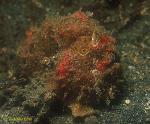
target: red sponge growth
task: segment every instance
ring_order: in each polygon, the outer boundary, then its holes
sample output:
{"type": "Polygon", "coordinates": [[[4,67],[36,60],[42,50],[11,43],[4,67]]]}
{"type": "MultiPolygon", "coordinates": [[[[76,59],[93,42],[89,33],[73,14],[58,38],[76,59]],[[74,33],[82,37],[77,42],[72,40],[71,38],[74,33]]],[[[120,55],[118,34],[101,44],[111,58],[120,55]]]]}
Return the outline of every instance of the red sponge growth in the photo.
{"type": "Polygon", "coordinates": [[[100,42],[103,44],[115,43],[116,42],[115,38],[112,37],[108,35],[102,35],[100,38],[100,42]]]}
{"type": "Polygon", "coordinates": [[[71,55],[67,52],[69,51],[65,52],[62,58],[60,59],[56,69],[56,73],[59,79],[63,79],[66,78],[67,74],[68,74],[70,69],[71,69],[71,55]]]}
{"type": "Polygon", "coordinates": [[[101,72],[104,72],[106,69],[107,65],[111,64],[110,63],[110,60],[106,59],[105,59],[98,61],[96,64],[96,69],[101,72]]]}
{"type": "Polygon", "coordinates": [[[79,19],[81,21],[87,21],[88,17],[85,13],[81,11],[78,11],[74,13],[73,12],[72,17],[79,19]]]}

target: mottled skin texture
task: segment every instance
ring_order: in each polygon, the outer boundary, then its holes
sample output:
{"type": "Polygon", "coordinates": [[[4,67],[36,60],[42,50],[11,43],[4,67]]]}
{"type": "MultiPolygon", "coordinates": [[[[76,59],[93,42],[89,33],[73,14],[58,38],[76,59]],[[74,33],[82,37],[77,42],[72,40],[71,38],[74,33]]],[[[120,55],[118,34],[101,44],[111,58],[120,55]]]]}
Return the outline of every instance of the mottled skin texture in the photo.
{"type": "Polygon", "coordinates": [[[34,30],[27,32],[27,37],[25,41],[21,44],[20,51],[20,57],[27,62],[23,65],[23,69],[27,74],[30,70],[31,73],[42,70],[41,60],[41,59],[45,58],[42,61],[48,64],[49,60],[46,58],[50,58],[57,55],[57,60],[55,64],[54,71],[53,75],[48,78],[45,86],[46,92],[44,98],[46,102],[48,98],[48,94],[54,92],[56,95],[56,99],[60,100],[71,109],[73,116],[85,116],[89,114],[94,112],[94,106],[106,101],[110,101],[114,100],[119,92],[118,88],[120,85],[117,80],[119,79],[121,71],[120,66],[116,53],[116,40],[111,36],[106,33],[99,25],[97,21],[92,19],[87,15],[84,12],[78,11],[73,14],[54,20],[45,20],[41,27],[37,28],[34,34],[34,30]],[[32,67],[36,66],[36,68],[32,67]]]}

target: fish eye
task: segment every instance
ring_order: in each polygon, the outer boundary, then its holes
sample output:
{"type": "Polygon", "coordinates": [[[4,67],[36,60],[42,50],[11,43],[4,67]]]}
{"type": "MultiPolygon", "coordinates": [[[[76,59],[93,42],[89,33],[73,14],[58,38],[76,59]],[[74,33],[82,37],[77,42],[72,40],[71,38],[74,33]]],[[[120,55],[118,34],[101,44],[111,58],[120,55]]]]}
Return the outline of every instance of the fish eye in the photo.
{"type": "Polygon", "coordinates": [[[87,55],[88,54],[88,50],[86,49],[81,49],[81,51],[79,53],[83,56],[87,55]]]}
{"type": "Polygon", "coordinates": [[[87,50],[83,49],[82,48],[82,52],[85,52],[87,50]]]}
{"type": "Polygon", "coordinates": [[[86,54],[87,52],[87,50],[86,49],[82,49],[81,52],[82,54],[86,54]]]}

